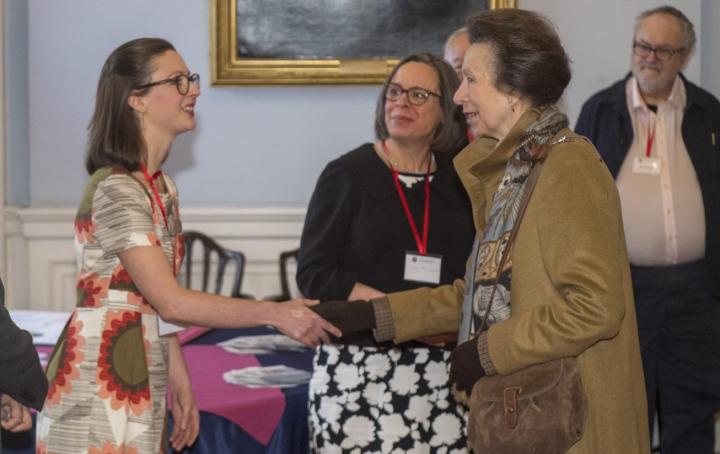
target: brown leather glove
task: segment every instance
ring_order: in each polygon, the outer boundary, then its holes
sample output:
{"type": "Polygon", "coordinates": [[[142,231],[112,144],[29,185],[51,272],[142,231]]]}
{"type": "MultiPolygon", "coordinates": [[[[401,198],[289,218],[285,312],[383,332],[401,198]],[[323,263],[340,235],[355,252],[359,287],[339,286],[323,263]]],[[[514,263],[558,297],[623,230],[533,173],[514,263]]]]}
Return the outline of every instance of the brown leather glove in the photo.
{"type": "Polygon", "coordinates": [[[450,363],[449,380],[451,387],[454,387],[460,391],[464,391],[470,397],[474,385],[479,379],[486,375],[480,361],[477,343],[477,336],[459,345],[452,353],[450,357],[450,363]]]}
{"type": "Polygon", "coordinates": [[[319,315],[337,327],[345,334],[357,333],[364,331],[370,331],[376,327],[375,317],[372,302],[363,300],[346,301],[336,300],[325,301],[309,308],[314,311],[319,315]]]}

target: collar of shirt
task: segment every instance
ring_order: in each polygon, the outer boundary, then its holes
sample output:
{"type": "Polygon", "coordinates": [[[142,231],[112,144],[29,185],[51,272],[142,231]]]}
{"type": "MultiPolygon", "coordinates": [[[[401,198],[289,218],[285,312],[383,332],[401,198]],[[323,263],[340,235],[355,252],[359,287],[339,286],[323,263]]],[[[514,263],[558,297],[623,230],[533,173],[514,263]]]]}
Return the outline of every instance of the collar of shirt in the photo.
{"type": "MultiPolygon", "coordinates": [[[[677,75],[673,84],[673,87],[669,96],[668,95],[667,103],[675,110],[683,111],[686,103],[686,90],[679,75],[677,75]]],[[[649,113],[650,111],[647,105],[641,95],[637,81],[633,76],[630,80],[630,85],[631,91],[630,93],[631,105],[634,110],[640,110],[649,113]]]]}

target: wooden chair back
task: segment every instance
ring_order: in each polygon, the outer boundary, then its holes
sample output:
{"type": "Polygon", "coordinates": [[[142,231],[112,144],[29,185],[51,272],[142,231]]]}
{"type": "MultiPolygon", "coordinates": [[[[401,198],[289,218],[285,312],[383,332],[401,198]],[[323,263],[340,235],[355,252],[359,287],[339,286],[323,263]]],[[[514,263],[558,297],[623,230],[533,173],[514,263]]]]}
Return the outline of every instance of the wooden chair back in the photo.
{"type": "Polygon", "coordinates": [[[183,277],[185,287],[192,288],[192,278],[195,264],[193,257],[197,243],[202,245],[202,258],[201,265],[202,284],[200,290],[217,294],[223,294],[234,297],[249,297],[242,294],[241,290],[246,260],[243,253],[220,246],[215,240],[203,233],[196,231],[187,231],[183,233],[185,241],[185,258],[183,266],[184,270],[183,277]],[[232,284],[229,292],[223,292],[223,285],[228,264],[234,264],[234,273],[232,277],[232,284]],[[213,275],[211,280],[211,270],[213,275]]]}

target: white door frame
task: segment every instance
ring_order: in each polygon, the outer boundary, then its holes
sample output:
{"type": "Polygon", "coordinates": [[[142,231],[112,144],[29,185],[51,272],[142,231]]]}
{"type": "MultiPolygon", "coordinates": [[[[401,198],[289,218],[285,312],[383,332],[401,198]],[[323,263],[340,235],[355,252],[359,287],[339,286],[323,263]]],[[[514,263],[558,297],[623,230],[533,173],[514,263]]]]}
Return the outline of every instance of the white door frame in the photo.
{"type": "Polygon", "coordinates": [[[5,167],[6,162],[5,155],[5,131],[6,127],[5,118],[6,109],[5,94],[5,75],[4,28],[4,0],[0,0],[0,276],[5,276],[6,260],[6,246],[5,223],[5,190],[7,181],[5,167]]]}

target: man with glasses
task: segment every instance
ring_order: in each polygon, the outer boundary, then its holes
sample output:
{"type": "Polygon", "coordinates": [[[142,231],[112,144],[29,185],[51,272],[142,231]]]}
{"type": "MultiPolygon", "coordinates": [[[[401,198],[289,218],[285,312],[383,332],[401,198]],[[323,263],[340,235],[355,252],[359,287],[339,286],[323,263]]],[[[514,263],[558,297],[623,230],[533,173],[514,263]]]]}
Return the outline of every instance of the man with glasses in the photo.
{"type": "Polygon", "coordinates": [[[681,73],[693,52],[696,39],[693,25],[683,13],[669,5],[643,12],[636,21],[631,58],[632,72],[624,79],[592,96],[583,106],[575,130],[593,141],[616,180],[620,195],[634,289],[647,392],[650,423],[659,414],[661,453],[713,453],[714,414],[720,407],[720,239],[720,104],[713,95],[688,81],[681,73]]]}

